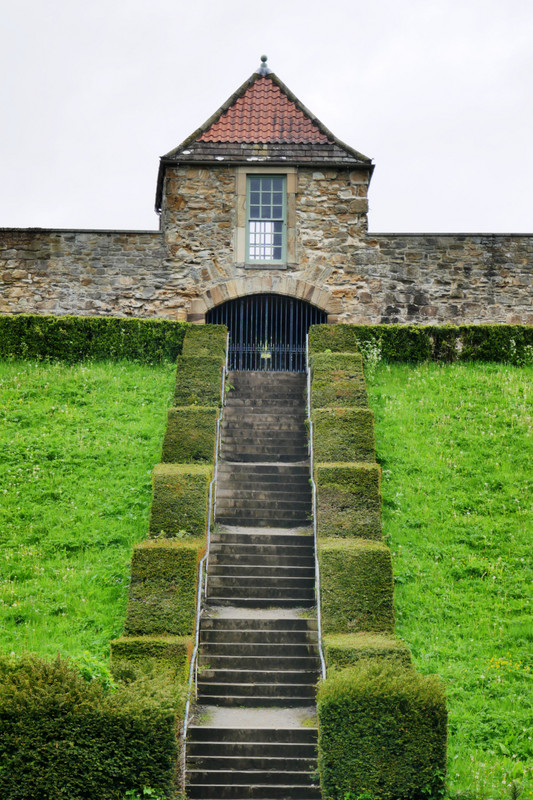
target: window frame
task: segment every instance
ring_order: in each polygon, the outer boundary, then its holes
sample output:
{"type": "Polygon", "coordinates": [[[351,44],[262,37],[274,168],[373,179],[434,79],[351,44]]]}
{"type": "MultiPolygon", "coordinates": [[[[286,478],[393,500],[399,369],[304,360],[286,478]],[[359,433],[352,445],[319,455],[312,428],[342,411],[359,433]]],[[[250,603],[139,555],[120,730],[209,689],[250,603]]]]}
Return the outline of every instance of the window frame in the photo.
{"type": "Polygon", "coordinates": [[[272,167],[259,165],[257,166],[236,167],[236,227],[234,233],[234,261],[236,265],[248,269],[284,269],[297,266],[296,259],[296,230],[295,225],[296,213],[297,167],[272,167]],[[284,178],[284,221],[282,237],[283,254],[281,260],[249,259],[249,191],[250,179],[255,177],[266,178],[279,177],[284,178]]]}
{"type": "Polygon", "coordinates": [[[281,264],[286,263],[287,193],[287,187],[286,174],[249,174],[246,176],[247,182],[246,207],[246,263],[281,264]],[[252,248],[274,251],[281,247],[280,258],[255,256],[252,255],[252,248]],[[265,223],[271,223],[274,227],[278,222],[281,226],[281,231],[252,231],[252,223],[260,224],[265,223]],[[262,181],[272,181],[277,179],[281,181],[281,188],[276,191],[272,185],[265,191],[262,181]],[[282,194],[281,204],[274,202],[274,192],[282,194]],[[252,194],[257,192],[260,196],[256,202],[252,203],[252,194]],[[281,216],[275,216],[274,208],[281,206],[281,216]],[[260,181],[260,186],[254,189],[252,185],[252,181],[260,181]],[[281,233],[281,243],[277,244],[274,238],[281,233]],[[267,191],[269,196],[269,201],[265,203],[264,196],[267,191]],[[252,243],[252,236],[258,237],[259,241],[252,243]],[[270,216],[265,216],[265,210],[270,210],[270,216]],[[257,213],[252,216],[252,209],[257,209],[257,213]],[[271,236],[273,241],[268,242],[271,236]]]}

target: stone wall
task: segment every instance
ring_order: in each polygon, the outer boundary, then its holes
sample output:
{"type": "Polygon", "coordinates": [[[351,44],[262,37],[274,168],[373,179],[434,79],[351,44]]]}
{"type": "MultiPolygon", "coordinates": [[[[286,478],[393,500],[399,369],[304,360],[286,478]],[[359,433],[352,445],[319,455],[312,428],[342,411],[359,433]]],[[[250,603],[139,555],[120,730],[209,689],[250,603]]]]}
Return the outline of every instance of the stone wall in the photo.
{"type": "Polygon", "coordinates": [[[327,311],[330,321],[366,323],[473,323],[492,322],[533,324],[533,235],[404,234],[367,234],[367,174],[351,171],[322,171],[299,168],[294,208],[295,259],[284,268],[252,268],[237,261],[236,232],[242,213],[234,168],[224,165],[213,169],[178,167],[167,170],[160,232],[70,231],[32,229],[0,229],[0,313],[37,313],[158,317],[201,322],[208,309],[228,299],[250,293],[273,292],[301,297],[327,311]]]}

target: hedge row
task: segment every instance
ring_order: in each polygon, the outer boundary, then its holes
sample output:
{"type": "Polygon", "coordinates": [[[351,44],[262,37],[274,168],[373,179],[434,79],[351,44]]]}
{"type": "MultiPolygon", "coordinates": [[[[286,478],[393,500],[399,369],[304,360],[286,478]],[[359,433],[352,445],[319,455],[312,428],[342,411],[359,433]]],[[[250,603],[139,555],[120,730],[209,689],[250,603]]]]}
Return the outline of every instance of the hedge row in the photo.
{"type": "Polygon", "coordinates": [[[136,319],[111,317],[18,315],[14,316],[0,315],[0,358],[37,359],[56,359],[71,363],[87,359],[99,360],[106,359],[126,359],[145,363],[158,362],[166,360],[173,361],[181,352],[185,332],[191,328],[190,324],[166,320],[136,319]]]}
{"type": "Polygon", "coordinates": [[[337,352],[361,352],[367,355],[371,350],[374,358],[390,361],[397,361],[414,363],[429,360],[450,362],[471,360],[505,362],[520,364],[533,362],[533,326],[521,325],[474,325],[452,326],[382,325],[341,325],[313,325],[309,332],[309,345],[311,354],[328,351],[337,352]]]}
{"type": "Polygon", "coordinates": [[[323,797],[333,800],[343,800],[349,792],[352,797],[367,796],[377,800],[411,800],[441,797],[444,793],[444,779],[446,767],[446,731],[447,719],[443,689],[437,676],[421,676],[413,669],[400,667],[396,661],[375,660],[361,661],[354,667],[335,673],[319,686],[318,696],[319,744],[319,766],[323,797]]]}
{"type": "Polygon", "coordinates": [[[164,796],[174,796],[174,769],[178,751],[176,736],[176,715],[172,697],[157,680],[137,681],[114,692],[105,692],[97,681],[88,684],[66,661],[60,659],[50,662],[29,658],[0,660],[0,797],[11,800],[96,800],[121,800],[128,791],[142,792],[144,786],[149,786],[164,796]]]}

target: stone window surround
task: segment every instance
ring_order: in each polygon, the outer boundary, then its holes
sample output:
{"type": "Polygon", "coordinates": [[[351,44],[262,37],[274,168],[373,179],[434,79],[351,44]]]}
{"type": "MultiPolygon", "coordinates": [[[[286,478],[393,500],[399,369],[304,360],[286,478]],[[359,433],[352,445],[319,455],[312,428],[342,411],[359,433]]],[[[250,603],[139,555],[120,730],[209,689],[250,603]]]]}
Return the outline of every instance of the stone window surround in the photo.
{"type": "Polygon", "coordinates": [[[236,167],[236,218],[237,222],[235,231],[234,260],[236,265],[248,269],[284,269],[297,266],[296,255],[296,209],[297,167],[271,167],[258,165],[256,166],[236,167]],[[286,263],[246,262],[246,238],[247,215],[246,210],[247,188],[247,176],[254,175],[282,175],[286,177],[286,263]]]}

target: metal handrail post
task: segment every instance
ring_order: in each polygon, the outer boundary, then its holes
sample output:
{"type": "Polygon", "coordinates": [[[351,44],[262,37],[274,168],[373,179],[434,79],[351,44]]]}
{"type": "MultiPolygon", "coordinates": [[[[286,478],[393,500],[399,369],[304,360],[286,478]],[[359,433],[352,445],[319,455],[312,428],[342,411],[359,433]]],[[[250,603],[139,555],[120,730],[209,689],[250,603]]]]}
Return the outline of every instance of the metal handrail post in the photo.
{"type": "Polygon", "coordinates": [[[206,545],[206,551],[199,564],[195,632],[195,642],[191,658],[189,671],[187,692],[182,733],[182,790],[185,794],[186,739],[189,722],[191,696],[194,686],[194,697],[197,698],[198,656],[200,628],[200,620],[202,612],[203,602],[207,597],[208,560],[210,547],[212,516],[214,519],[214,514],[216,498],[213,493],[216,485],[220,447],[220,428],[225,402],[225,386],[228,360],[229,336],[229,331],[226,338],[226,350],[224,366],[222,371],[220,413],[216,423],[216,434],[214,472],[213,477],[209,485],[206,545]]]}
{"type": "Polygon", "coordinates": [[[309,361],[309,337],[307,333],[306,340],[306,366],[307,388],[307,411],[309,431],[309,448],[312,497],[313,532],[314,542],[315,578],[315,583],[317,607],[317,625],[319,652],[321,667],[321,675],[322,679],[326,679],[326,665],[323,651],[322,638],[321,610],[320,597],[320,571],[318,559],[317,526],[317,494],[314,476],[313,425],[311,411],[311,373],[309,361]]]}

